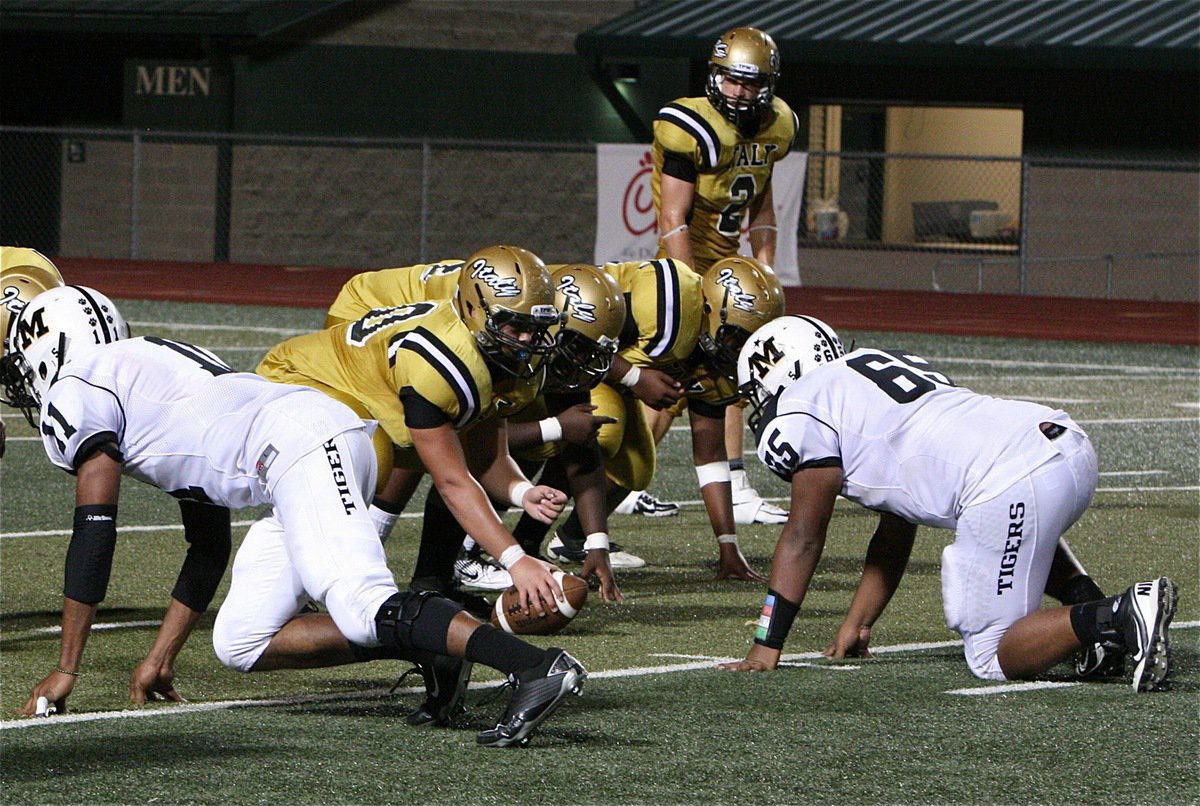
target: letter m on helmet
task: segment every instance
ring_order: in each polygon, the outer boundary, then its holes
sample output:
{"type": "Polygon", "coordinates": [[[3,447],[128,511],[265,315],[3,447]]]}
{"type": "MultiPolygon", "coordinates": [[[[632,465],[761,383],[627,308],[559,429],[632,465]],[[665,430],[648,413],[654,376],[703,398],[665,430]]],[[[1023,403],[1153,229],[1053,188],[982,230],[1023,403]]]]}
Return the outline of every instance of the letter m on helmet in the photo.
{"type": "Polygon", "coordinates": [[[36,340],[48,334],[50,329],[44,324],[44,308],[38,308],[27,317],[22,317],[17,320],[15,337],[18,348],[22,350],[26,349],[36,340]]]}
{"type": "Polygon", "coordinates": [[[764,340],[760,346],[760,349],[754,352],[749,356],[748,361],[752,373],[757,377],[762,378],[783,359],[784,355],[776,344],[773,336],[764,340]]]}

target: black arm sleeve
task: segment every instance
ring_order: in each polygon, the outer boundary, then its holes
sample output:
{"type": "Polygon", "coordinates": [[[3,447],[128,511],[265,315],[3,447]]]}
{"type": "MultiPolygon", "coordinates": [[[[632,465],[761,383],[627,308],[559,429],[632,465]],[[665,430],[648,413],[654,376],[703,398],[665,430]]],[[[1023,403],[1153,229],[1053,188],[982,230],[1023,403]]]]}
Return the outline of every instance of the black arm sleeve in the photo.
{"type": "Polygon", "coordinates": [[[435,428],[452,421],[448,414],[410,388],[406,388],[400,391],[400,399],[403,404],[405,425],[410,429],[435,428]]]}
{"type": "Polygon", "coordinates": [[[116,505],[86,505],[75,508],[72,536],[66,558],[64,576],[64,595],[68,598],[86,604],[97,604],[105,598],[111,572],[116,539],[116,505]]]}
{"type": "Polygon", "coordinates": [[[210,603],[223,576],[231,553],[231,511],[225,507],[181,499],[180,506],[185,536],[189,547],[172,594],[174,598],[193,611],[203,612],[210,603]]]}
{"type": "Polygon", "coordinates": [[[687,156],[672,152],[665,152],[663,160],[663,173],[692,184],[696,184],[698,173],[695,163],[687,156]]]}

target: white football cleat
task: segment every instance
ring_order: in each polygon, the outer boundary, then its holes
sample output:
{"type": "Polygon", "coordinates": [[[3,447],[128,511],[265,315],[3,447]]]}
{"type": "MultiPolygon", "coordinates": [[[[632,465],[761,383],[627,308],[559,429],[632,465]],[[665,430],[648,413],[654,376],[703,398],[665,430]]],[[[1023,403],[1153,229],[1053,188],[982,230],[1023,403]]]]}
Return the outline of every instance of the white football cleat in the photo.
{"type": "Polygon", "coordinates": [[[744,469],[731,471],[731,490],[733,498],[735,524],[746,525],[757,523],[764,524],[781,524],[787,521],[788,512],[764,500],[750,484],[744,469]]]}
{"type": "Polygon", "coordinates": [[[495,591],[505,590],[514,584],[508,571],[493,560],[485,559],[481,556],[462,553],[455,562],[453,574],[455,579],[461,587],[495,591]]]}
{"type": "Polygon", "coordinates": [[[678,504],[671,502],[665,502],[644,491],[633,491],[616,507],[615,514],[632,515],[638,514],[650,517],[669,517],[677,515],[679,511],[678,504]]]}
{"type": "Polygon", "coordinates": [[[1135,691],[1152,691],[1160,687],[1169,674],[1170,658],[1168,629],[1175,612],[1178,594],[1176,584],[1166,576],[1156,580],[1138,583],[1132,586],[1122,595],[1120,603],[1125,619],[1126,649],[1135,665],[1132,678],[1132,686],[1135,691]]]}

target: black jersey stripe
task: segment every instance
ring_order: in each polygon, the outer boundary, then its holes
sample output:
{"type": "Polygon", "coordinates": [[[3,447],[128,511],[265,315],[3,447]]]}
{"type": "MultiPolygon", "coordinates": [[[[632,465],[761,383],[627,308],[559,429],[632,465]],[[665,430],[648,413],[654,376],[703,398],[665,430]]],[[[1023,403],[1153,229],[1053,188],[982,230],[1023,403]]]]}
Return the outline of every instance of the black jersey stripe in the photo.
{"type": "Polygon", "coordinates": [[[713,170],[719,161],[720,149],[720,139],[716,132],[704,118],[692,109],[677,103],[671,103],[661,108],[655,119],[671,122],[690,134],[700,144],[701,158],[700,170],[713,170]]]}
{"type": "Polygon", "coordinates": [[[657,310],[656,333],[647,346],[646,352],[649,357],[656,358],[668,354],[677,342],[681,325],[681,302],[679,280],[674,261],[669,259],[659,259],[648,262],[654,267],[656,275],[657,310]]]}
{"type": "Polygon", "coordinates": [[[399,344],[399,348],[416,354],[437,371],[449,385],[458,399],[460,414],[454,421],[457,428],[468,424],[479,412],[481,407],[481,395],[474,378],[466,364],[434,334],[425,328],[418,328],[404,335],[399,344]]]}

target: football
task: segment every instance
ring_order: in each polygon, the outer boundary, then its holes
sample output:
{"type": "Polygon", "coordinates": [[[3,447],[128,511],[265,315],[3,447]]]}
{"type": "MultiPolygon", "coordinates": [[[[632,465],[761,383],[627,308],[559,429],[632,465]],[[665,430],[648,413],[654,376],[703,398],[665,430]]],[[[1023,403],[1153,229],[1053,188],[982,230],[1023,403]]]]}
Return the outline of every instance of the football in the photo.
{"type": "Polygon", "coordinates": [[[513,586],[504,591],[495,601],[491,617],[491,624],[512,634],[523,635],[549,635],[557,633],[570,623],[582,608],[586,600],[588,589],[586,581],[578,576],[557,570],[552,574],[563,590],[566,601],[558,603],[558,610],[539,617],[534,613],[527,614],[521,610],[517,588],[513,586]]]}

